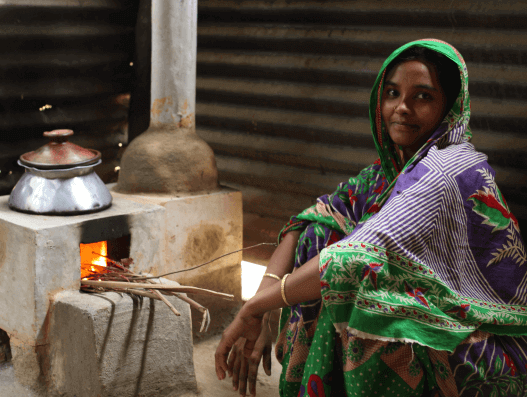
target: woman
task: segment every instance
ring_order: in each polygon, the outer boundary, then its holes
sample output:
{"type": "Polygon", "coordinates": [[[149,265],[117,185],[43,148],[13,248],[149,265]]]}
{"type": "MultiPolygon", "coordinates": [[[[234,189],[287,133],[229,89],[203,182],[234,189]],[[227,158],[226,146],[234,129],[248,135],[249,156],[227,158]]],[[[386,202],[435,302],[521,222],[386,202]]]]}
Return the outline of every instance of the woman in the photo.
{"type": "Polygon", "coordinates": [[[229,370],[227,356],[232,346],[244,343],[245,356],[257,355],[267,335],[260,328],[266,312],[283,306],[281,331],[275,352],[283,367],[279,389],[282,396],[392,395],[396,396],[523,395],[527,389],[527,345],[524,336],[527,332],[527,258],[518,225],[494,181],[494,172],[483,155],[470,144],[468,78],[466,65],[455,48],[439,40],[429,39],[409,43],[395,51],[385,62],[376,80],[370,99],[370,122],[380,159],[330,195],[319,198],[317,204],[293,218],[281,233],[282,241],[271,261],[259,291],[243,308],[225,332],[216,353],[216,372],[221,380],[229,370]],[[288,276],[293,260],[292,252],[295,246],[294,272],[288,276]]]}

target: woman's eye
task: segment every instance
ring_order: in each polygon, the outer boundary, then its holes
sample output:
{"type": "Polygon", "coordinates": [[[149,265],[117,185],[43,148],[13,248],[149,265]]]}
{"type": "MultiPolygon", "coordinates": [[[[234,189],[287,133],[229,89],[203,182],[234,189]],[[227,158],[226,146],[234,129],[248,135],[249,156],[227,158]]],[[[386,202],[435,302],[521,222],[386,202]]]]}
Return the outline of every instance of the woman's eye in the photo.
{"type": "Polygon", "coordinates": [[[417,96],[418,99],[425,99],[430,100],[434,98],[430,95],[431,94],[426,93],[419,93],[417,96]]]}
{"type": "Polygon", "coordinates": [[[396,90],[392,89],[387,89],[386,94],[387,96],[392,97],[396,97],[398,93],[397,92],[396,90]]]}

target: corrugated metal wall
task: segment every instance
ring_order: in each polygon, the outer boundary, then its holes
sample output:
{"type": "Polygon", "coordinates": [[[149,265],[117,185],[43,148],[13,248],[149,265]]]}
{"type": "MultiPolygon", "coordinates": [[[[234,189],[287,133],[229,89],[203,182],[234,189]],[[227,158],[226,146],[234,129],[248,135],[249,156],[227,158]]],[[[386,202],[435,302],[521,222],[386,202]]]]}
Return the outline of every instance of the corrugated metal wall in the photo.
{"type": "Polygon", "coordinates": [[[453,2],[407,1],[268,1],[201,0],[199,4],[197,88],[197,131],[214,148],[222,182],[241,189],[244,196],[244,211],[284,219],[312,204],[317,196],[333,191],[339,182],[345,180],[376,159],[376,154],[370,134],[367,109],[370,89],[383,60],[398,46],[415,39],[433,37],[450,42],[460,50],[468,63],[473,115],[471,122],[476,147],[489,155],[491,165],[496,169],[498,182],[515,213],[527,229],[527,176],[524,170],[527,163],[527,137],[524,132],[527,119],[527,1],[501,2],[457,0],[453,2]]]}
{"type": "Polygon", "coordinates": [[[106,183],[116,179],[119,154],[125,148],[118,145],[126,143],[129,94],[133,79],[134,30],[137,14],[138,0],[93,0],[79,1],[57,0],[20,0],[10,1],[10,5],[0,5],[0,194],[8,194],[24,170],[15,163],[21,153],[38,148],[47,142],[41,137],[44,131],[57,128],[70,128],[76,131],[72,141],[82,146],[101,150],[104,163],[96,169],[106,183]]]}
{"type": "MultiPolygon", "coordinates": [[[[395,47],[417,38],[434,37],[449,41],[461,51],[468,63],[473,101],[474,144],[487,154],[498,175],[498,181],[518,218],[527,222],[527,177],[525,173],[527,138],[523,133],[527,106],[527,2],[523,0],[514,3],[467,0],[452,2],[405,1],[379,2],[360,0],[348,1],[199,0],[197,107],[198,133],[215,149],[221,181],[243,190],[245,212],[283,219],[310,205],[318,195],[333,191],[337,184],[357,172],[376,158],[369,130],[367,103],[371,86],[382,61],[395,47]]],[[[8,194],[23,170],[15,164],[19,154],[43,145],[42,132],[54,128],[72,128],[76,131],[75,143],[103,151],[104,165],[97,170],[106,182],[115,180],[120,155],[127,142],[128,95],[134,82],[134,29],[140,0],[88,0],[81,2],[66,0],[19,0],[0,7],[0,194],[8,194]]]]}

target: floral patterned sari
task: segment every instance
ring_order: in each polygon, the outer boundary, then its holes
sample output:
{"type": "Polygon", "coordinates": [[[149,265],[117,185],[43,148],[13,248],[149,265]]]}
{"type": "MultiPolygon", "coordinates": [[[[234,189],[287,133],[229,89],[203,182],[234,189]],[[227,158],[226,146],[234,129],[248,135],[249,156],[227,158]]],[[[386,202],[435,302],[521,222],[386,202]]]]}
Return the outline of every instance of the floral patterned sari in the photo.
{"type": "Polygon", "coordinates": [[[527,259],[517,220],[510,211],[494,180],[494,173],[484,154],[477,152],[470,143],[470,103],[467,68],[459,52],[450,45],[438,40],[428,39],[409,43],[395,51],[385,62],[376,80],[370,99],[370,122],[380,159],[347,182],[341,184],[333,194],[318,198],[317,204],[291,219],[281,232],[281,237],[290,230],[302,230],[296,254],[295,268],[320,254],[321,300],[302,303],[283,310],[276,354],[283,367],[280,385],[281,396],[486,396],[508,396],[527,395],[527,281],[527,259]],[[461,85],[459,96],[444,120],[422,148],[403,167],[381,120],[380,103],[386,66],[400,53],[411,46],[422,46],[445,55],[459,66],[461,85]]]}

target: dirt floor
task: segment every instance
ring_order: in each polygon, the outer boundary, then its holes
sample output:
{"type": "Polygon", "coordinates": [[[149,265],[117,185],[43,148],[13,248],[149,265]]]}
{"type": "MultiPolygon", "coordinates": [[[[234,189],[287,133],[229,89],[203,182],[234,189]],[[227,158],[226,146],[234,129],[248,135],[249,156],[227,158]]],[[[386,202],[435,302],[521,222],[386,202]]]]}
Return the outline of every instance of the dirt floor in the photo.
{"type": "MultiPolygon", "coordinates": [[[[194,347],[194,361],[197,380],[200,394],[199,397],[234,397],[239,396],[238,392],[233,391],[232,382],[231,378],[227,378],[222,381],[217,380],[214,367],[214,353],[220,339],[220,335],[198,343],[194,347]]],[[[260,365],[256,391],[256,396],[274,397],[278,397],[278,384],[281,368],[281,366],[275,358],[273,349],[271,372],[271,377],[267,376],[260,365]]]]}
{"type": "MultiPolygon", "coordinates": [[[[188,394],[180,397],[237,397],[240,393],[233,391],[231,378],[227,378],[221,382],[217,380],[214,368],[214,353],[220,339],[220,335],[198,342],[194,345],[194,359],[195,371],[198,384],[198,394],[188,394]]],[[[0,364],[0,397],[37,397],[35,394],[21,386],[16,382],[12,365],[8,364],[0,364]]],[[[272,363],[272,374],[269,378],[260,367],[257,384],[256,396],[274,397],[278,397],[278,383],[281,367],[274,356],[273,350],[272,363]]],[[[174,394],[174,396],[179,396],[179,394],[174,394]]]]}
{"type": "Polygon", "coordinates": [[[14,374],[14,369],[10,363],[2,363],[0,366],[0,397],[36,397],[36,395],[27,389],[19,385],[16,381],[14,374]]]}

